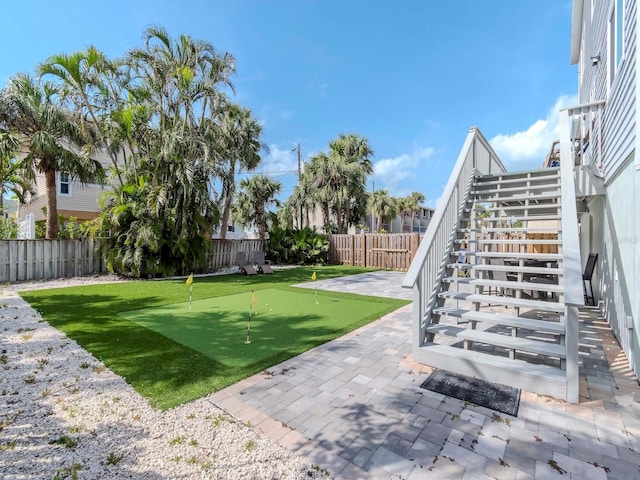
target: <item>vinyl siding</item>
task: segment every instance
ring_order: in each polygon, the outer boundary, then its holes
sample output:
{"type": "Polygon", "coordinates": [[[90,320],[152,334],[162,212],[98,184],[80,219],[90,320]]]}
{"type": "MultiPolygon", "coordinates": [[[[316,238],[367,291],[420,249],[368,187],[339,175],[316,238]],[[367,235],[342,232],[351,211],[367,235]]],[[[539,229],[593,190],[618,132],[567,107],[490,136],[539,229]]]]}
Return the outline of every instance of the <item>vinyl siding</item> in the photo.
{"type": "Polygon", "coordinates": [[[637,0],[624,0],[623,41],[623,55],[611,84],[609,84],[610,72],[610,54],[615,55],[614,50],[609,48],[610,35],[608,26],[615,0],[593,2],[594,12],[590,11],[592,2],[584,2],[583,23],[580,63],[580,76],[579,95],[581,104],[601,100],[606,100],[604,119],[603,149],[605,182],[609,183],[621,169],[625,160],[634,152],[636,141],[636,59],[637,33],[637,0]],[[597,66],[592,65],[591,57],[599,54],[601,58],[597,66]]]}

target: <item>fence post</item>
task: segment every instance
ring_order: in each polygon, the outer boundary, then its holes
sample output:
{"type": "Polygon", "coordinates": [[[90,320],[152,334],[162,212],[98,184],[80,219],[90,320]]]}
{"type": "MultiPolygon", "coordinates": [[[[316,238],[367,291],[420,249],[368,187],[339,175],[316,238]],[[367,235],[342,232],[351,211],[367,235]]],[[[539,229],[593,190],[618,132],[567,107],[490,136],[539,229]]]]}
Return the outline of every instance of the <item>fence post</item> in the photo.
{"type": "Polygon", "coordinates": [[[362,243],[362,247],[361,245],[362,251],[362,261],[363,267],[367,268],[367,257],[366,238],[366,234],[363,234],[362,243]]]}

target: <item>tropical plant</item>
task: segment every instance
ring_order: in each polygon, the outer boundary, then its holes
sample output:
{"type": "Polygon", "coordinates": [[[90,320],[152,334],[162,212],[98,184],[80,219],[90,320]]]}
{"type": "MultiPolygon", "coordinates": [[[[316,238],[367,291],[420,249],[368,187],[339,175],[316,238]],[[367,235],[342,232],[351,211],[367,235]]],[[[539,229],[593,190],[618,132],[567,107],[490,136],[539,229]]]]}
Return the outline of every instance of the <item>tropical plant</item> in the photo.
{"type": "MultiPolygon", "coordinates": [[[[51,76],[57,81],[66,103],[84,129],[93,132],[96,146],[107,151],[112,163],[113,189],[101,198],[102,212],[99,222],[100,229],[110,236],[104,245],[110,269],[134,276],[174,275],[203,268],[208,245],[206,234],[214,230],[220,218],[213,181],[220,174],[222,162],[231,158],[247,158],[250,147],[234,138],[222,141],[220,116],[221,106],[226,104],[222,88],[232,87],[228,77],[234,72],[234,59],[228,54],[220,55],[210,43],[182,35],[174,39],[161,27],[150,27],[144,33],[144,46],[131,50],[121,61],[111,61],[94,48],[68,55],[55,55],[40,67],[41,74],[51,76]],[[231,155],[229,144],[236,149],[231,155]]],[[[252,129],[247,135],[252,140],[257,136],[252,129]]]]}
{"type": "Polygon", "coordinates": [[[275,263],[282,264],[301,264],[312,265],[325,264],[328,262],[329,242],[325,236],[307,227],[300,229],[273,227],[269,231],[269,238],[266,243],[265,248],[266,255],[275,263]]]}
{"type": "Polygon", "coordinates": [[[264,239],[267,228],[267,223],[269,208],[271,204],[277,204],[276,195],[281,191],[281,184],[264,175],[257,175],[250,178],[244,179],[240,182],[240,191],[232,208],[232,216],[234,220],[244,227],[248,227],[254,225],[258,228],[258,234],[260,239],[264,239]]]}
{"type": "Polygon", "coordinates": [[[15,197],[19,203],[23,204],[28,194],[33,195],[35,192],[32,184],[29,180],[29,175],[28,166],[17,158],[17,152],[19,145],[18,138],[6,132],[0,131],[0,180],[2,187],[0,193],[0,215],[4,214],[4,197],[15,197]]]}
{"type": "Polygon", "coordinates": [[[26,74],[18,74],[10,79],[8,84],[2,93],[4,106],[0,111],[0,122],[7,131],[14,133],[19,142],[18,150],[24,157],[23,166],[30,165],[24,170],[26,179],[31,182],[37,171],[45,176],[47,216],[46,238],[56,238],[58,233],[57,197],[56,192],[56,176],[63,172],[83,184],[91,182],[102,182],[103,171],[100,163],[79,152],[87,140],[67,112],[60,107],[59,89],[50,82],[40,83],[26,74]]]}
{"type": "Polygon", "coordinates": [[[18,232],[18,225],[15,219],[10,217],[6,218],[0,215],[0,239],[6,240],[7,239],[13,239],[17,238],[18,232]]]}

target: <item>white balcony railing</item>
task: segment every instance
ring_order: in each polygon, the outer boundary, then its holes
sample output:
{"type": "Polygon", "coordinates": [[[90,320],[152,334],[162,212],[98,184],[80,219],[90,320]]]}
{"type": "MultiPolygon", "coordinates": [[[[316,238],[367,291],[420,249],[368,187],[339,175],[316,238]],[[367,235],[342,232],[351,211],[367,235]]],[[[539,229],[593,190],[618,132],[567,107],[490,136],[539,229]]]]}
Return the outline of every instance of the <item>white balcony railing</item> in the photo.
{"type": "Polygon", "coordinates": [[[604,121],[605,100],[571,107],[560,111],[560,116],[567,118],[569,129],[560,142],[569,142],[571,149],[571,156],[566,158],[572,158],[575,166],[591,166],[596,174],[603,175],[603,154],[602,150],[603,142],[604,121]]]}

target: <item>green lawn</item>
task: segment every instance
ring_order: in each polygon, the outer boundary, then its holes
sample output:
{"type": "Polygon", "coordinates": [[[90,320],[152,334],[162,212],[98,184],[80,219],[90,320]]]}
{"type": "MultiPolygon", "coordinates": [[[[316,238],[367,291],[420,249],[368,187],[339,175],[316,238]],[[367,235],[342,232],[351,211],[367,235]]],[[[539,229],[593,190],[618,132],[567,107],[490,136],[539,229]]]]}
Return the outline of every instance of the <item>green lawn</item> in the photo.
{"type": "Polygon", "coordinates": [[[289,285],[309,281],[313,271],[317,271],[319,280],[360,273],[371,270],[351,267],[334,266],[330,267],[304,267],[278,271],[273,275],[244,277],[237,274],[194,279],[193,288],[193,304],[189,312],[188,289],[183,280],[143,281],[24,292],[21,296],[43,315],[44,319],[76,341],[129,383],[155,406],[165,409],[190,401],[227,386],[318,345],[347,333],[404,305],[406,301],[319,291],[316,305],[313,290],[293,288],[289,285]],[[257,312],[251,323],[251,344],[245,344],[252,289],[255,293],[257,312]]]}

